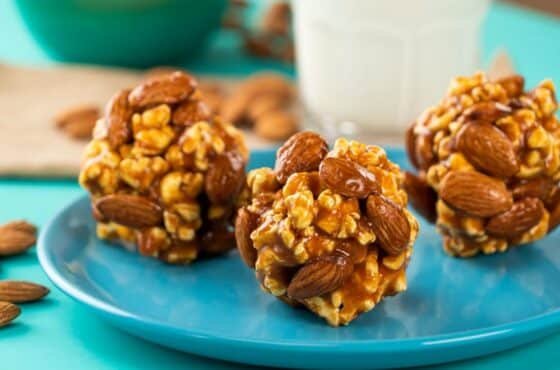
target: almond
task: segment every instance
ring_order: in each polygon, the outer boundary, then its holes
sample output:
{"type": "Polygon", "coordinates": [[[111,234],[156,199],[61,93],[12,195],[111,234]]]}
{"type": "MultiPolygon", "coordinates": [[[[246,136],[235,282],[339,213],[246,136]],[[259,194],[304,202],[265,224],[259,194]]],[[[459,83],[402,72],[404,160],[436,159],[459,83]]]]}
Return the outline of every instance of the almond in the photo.
{"type": "Polygon", "coordinates": [[[196,87],[196,82],[194,78],[186,73],[179,71],[173,73],[160,75],[147,80],[142,84],[133,89],[128,97],[129,104],[135,108],[142,108],[150,105],[163,104],[172,104],[177,103],[186,99],[193,93],[196,87]]]}
{"type": "Polygon", "coordinates": [[[317,171],[321,162],[328,152],[328,146],[325,140],[318,134],[308,131],[303,131],[291,136],[277,151],[275,171],[279,182],[284,184],[289,176],[294,173],[301,172],[306,172],[317,171]]]}
{"type": "Polygon", "coordinates": [[[115,148],[132,140],[132,133],[129,121],[132,115],[132,109],[129,105],[128,98],[130,90],[126,89],[118,92],[110,99],[106,107],[105,115],[106,115],[107,134],[110,145],[115,148]]]}
{"type": "Polygon", "coordinates": [[[487,176],[475,171],[452,171],[447,174],[441,182],[439,191],[441,199],[454,208],[476,217],[490,217],[509,210],[513,204],[512,194],[511,196],[503,182],[487,176]]]}
{"type": "Polygon", "coordinates": [[[197,100],[188,100],[183,102],[174,110],[172,118],[173,123],[180,125],[190,126],[200,121],[205,121],[209,119],[211,115],[211,112],[209,108],[204,102],[197,100]]]}
{"type": "Polygon", "coordinates": [[[497,102],[481,102],[475,104],[464,111],[462,115],[462,119],[466,122],[477,121],[489,123],[493,123],[497,120],[511,113],[512,109],[508,106],[497,102]]]}
{"type": "Polygon", "coordinates": [[[59,113],[55,118],[55,122],[58,127],[71,137],[77,139],[90,139],[96,122],[100,115],[98,107],[94,105],[84,104],[69,108],[59,113]]]}
{"type": "Polygon", "coordinates": [[[424,178],[421,178],[409,172],[405,172],[404,177],[403,186],[409,197],[412,207],[427,220],[432,223],[436,222],[437,215],[436,211],[437,193],[429,186],[424,178]]]}
{"type": "Polygon", "coordinates": [[[381,248],[390,255],[396,255],[405,250],[409,242],[410,234],[410,225],[406,216],[400,206],[381,195],[372,195],[367,198],[366,211],[373,231],[381,248]]]}
{"type": "Polygon", "coordinates": [[[343,255],[330,255],[321,257],[311,260],[297,271],[290,283],[287,290],[288,297],[299,300],[319,296],[335,290],[341,286],[344,282],[353,272],[353,265],[348,257],[343,255]]]}
{"type": "Polygon", "coordinates": [[[21,281],[14,281],[7,280],[3,281],[0,281],[0,301],[4,301],[14,303],[23,303],[35,301],[43,298],[49,293],[49,289],[41,285],[29,282],[21,281]]]}
{"type": "Polygon", "coordinates": [[[140,228],[157,226],[162,223],[162,211],[159,205],[145,197],[141,196],[121,194],[113,194],[98,198],[95,202],[95,206],[104,218],[110,221],[126,226],[134,228],[140,228]]]}
{"type": "Polygon", "coordinates": [[[456,139],[456,143],[458,150],[462,152],[469,162],[473,164],[479,170],[490,175],[507,178],[514,175],[519,169],[519,164],[512,143],[504,133],[491,124],[479,121],[474,121],[465,125],[458,133],[456,139]]]}
{"type": "Polygon", "coordinates": [[[415,168],[419,168],[419,162],[416,156],[416,144],[415,142],[416,140],[414,132],[414,128],[416,123],[414,123],[406,130],[405,137],[405,142],[407,155],[410,162],[415,168]]]}
{"type": "Polygon", "coordinates": [[[10,256],[19,254],[24,252],[35,244],[36,240],[36,228],[32,225],[24,221],[14,221],[0,226],[0,256],[10,256]]]}
{"type": "Polygon", "coordinates": [[[349,160],[331,157],[323,159],[319,167],[319,176],[321,181],[332,191],[348,197],[365,198],[370,194],[380,192],[380,186],[376,179],[374,174],[370,172],[364,167],[349,160]]]}
{"type": "Polygon", "coordinates": [[[247,266],[254,269],[257,256],[257,251],[253,246],[253,242],[250,237],[251,233],[257,226],[258,215],[250,212],[245,208],[241,208],[238,212],[235,223],[235,236],[240,256],[247,266]]]}
{"type": "Polygon", "coordinates": [[[242,156],[237,152],[226,152],[216,156],[210,164],[205,179],[205,190],[211,202],[216,203],[226,203],[232,200],[240,191],[245,179],[244,171],[245,165],[242,156]]]}
{"type": "Polygon", "coordinates": [[[526,180],[522,181],[517,184],[513,186],[512,191],[513,196],[515,200],[530,197],[534,198],[538,198],[545,202],[552,198],[552,194],[555,187],[551,179],[546,177],[539,177],[534,179],[526,180]]]}
{"type": "Polygon", "coordinates": [[[201,252],[202,252],[204,256],[215,256],[226,252],[236,247],[235,233],[231,229],[229,222],[213,222],[211,227],[202,230],[202,235],[200,239],[201,252]]]}
{"type": "Polygon", "coordinates": [[[13,321],[14,319],[18,317],[21,311],[19,307],[12,303],[8,302],[1,302],[0,300],[0,328],[1,328],[7,325],[13,321]]]}
{"type": "Polygon", "coordinates": [[[537,224],[541,220],[544,213],[544,207],[542,201],[536,198],[525,198],[514,203],[510,209],[491,218],[486,225],[486,230],[489,235],[501,238],[512,238],[520,235],[527,231],[537,224]]]}
{"type": "Polygon", "coordinates": [[[277,141],[286,139],[296,132],[298,128],[298,119],[293,113],[281,110],[274,110],[262,114],[255,122],[254,127],[255,134],[258,136],[268,140],[273,140],[277,141]]]}
{"type": "Polygon", "coordinates": [[[435,160],[435,155],[433,149],[433,133],[425,133],[427,134],[417,135],[416,137],[414,149],[415,155],[418,165],[419,169],[427,170],[435,160]]]}

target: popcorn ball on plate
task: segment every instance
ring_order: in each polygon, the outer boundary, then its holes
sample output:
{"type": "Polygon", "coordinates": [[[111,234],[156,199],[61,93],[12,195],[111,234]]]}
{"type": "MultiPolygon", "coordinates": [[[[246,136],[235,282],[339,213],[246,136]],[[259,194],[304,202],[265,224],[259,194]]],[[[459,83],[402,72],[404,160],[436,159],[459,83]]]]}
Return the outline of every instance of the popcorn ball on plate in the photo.
{"type": "Polygon", "coordinates": [[[557,109],[554,85],[546,79],[531,91],[524,91],[524,78],[516,75],[490,82],[483,73],[469,77],[459,77],[453,80],[446,95],[439,104],[426,110],[411,127],[407,134],[407,148],[411,162],[419,171],[418,176],[407,174],[405,184],[413,205],[428,219],[436,222],[438,229],[443,236],[443,245],[446,252],[454,256],[469,257],[481,252],[488,254],[505,251],[511,246],[532,242],[543,237],[560,223],[560,191],[558,182],[560,178],[560,128],[555,113],[557,109]]]}
{"type": "Polygon", "coordinates": [[[100,238],[118,241],[130,246],[136,246],[141,254],[158,258],[170,263],[187,263],[202,255],[211,255],[223,252],[235,247],[232,223],[240,192],[245,182],[244,168],[249,156],[242,136],[234,127],[211,115],[200,98],[196,82],[189,74],[179,72],[153,77],[131,90],[121,90],[109,101],[104,117],[97,122],[93,139],[86,148],[79,182],[91,194],[93,213],[97,221],[97,233],[100,238]]]}
{"type": "Polygon", "coordinates": [[[371,310],[384,296],[393,295],[406,289],[406,268],[418,230],[417,222],[406,208],[407,196],[401,186],[401,174],[398,167],[388,160],[383,149],[343,139],[337,140],[331,152],[321,136],[311,132],[301,132],[293,136],[278,150],[275,169],[262,168],[251,171],[247,177],[247,191],[251,203],[239,210],[235,230],[239,251],[245,263],[254,269],[263,289],[286,302],[295,305],[302,304],[334,326],[350,323],[359,313],[371,310]]]}

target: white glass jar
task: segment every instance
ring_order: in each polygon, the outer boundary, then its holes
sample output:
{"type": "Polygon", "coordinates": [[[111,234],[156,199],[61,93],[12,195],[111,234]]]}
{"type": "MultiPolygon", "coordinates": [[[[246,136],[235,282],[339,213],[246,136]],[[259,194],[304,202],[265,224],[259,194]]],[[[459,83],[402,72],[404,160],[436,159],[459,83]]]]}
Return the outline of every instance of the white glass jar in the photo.
{"type": "Polygon", "coordinates": [[[362,133],[391,133],[402,132],[423,109],[438,102],[452,77],[456,75],[473,73],[479,66],[479,29],[491,0],[293,0],[297,58],[297,71],[300,90],[306,110],[314,124],[319,125],[327,135],[356,135],[362,133]]]}

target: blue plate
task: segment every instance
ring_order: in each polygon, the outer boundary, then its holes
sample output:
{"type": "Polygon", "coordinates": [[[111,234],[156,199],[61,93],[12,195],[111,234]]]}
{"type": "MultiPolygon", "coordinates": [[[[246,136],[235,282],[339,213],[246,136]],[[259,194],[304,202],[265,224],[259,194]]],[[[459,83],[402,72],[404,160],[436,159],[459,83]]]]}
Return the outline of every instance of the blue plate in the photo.
{"type": "MultiPolygon", "coordinates": [[[[96,238],[88,201],[85,197],[64,208],[43,230],[38,245],[39,260],[50,279],[64,292],[123,330],[151,341],[180,350],[215,358],[260,365],[299,367],[381,368],[433,364],[488,354],[523,344],[551,333],[560,327],[560,291],[557,287],[560,263],[560,234],[556,233],[532,245],[516,248],[505,254],[467,259],[450,258],[442,252],[440,239],[433,226],[421,221],[421,231],[408,272],[409,287],[405,293],[387,299],[370,312],[362,315],[347,327],[333,328],[307,311],[295,309],[260,291],[252,272],[246,268],[235,251],[221,258],[196,262],[189,267],[170,266],[105,243],[96,238]]],[[[272,164],[274,155],[271,151],[253,154],[252,167],[272,164]]],[[[401,149],[388,150],[390,157],[404,167],[408,165],[401,149]]]]}

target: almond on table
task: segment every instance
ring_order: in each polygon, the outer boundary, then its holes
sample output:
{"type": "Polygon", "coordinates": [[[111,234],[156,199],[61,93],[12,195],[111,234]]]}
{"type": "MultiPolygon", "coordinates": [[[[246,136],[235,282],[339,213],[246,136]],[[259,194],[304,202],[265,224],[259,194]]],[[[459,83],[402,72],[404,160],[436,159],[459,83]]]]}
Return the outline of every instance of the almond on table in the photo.
{"type": "Polygon", "coordinates": [[[558,105],[555,96],[555,88],[551,81],[545,80],[531,90],[524,91],[524,77],[517,75],[503,77],[497,80],[489,80],[482,72],[468,77],[458,77],[451,82],[448,92],[438,104],[427,109],[413,124],[407,132],[406,145],[411,163],[418,169],[418,175],[408,174],[404,182],[412,202],[420,213],[436,224],[443,237],[443,247],[452,256],[471,257],[481,252],[487,254],[506,251],[509,247],[532,242],[544,237],[560,223],[560,125],[555,115],[558,105]]]}
{"type": "Polygon", "coordinates": [[[325,139],[315,133],[306,131],[293,135],[278,149],[275,168],[259,168],[248,173],[245,193],[249,193],[250,203],[238,211],[235,230],[238,248],[243,261],[256,272],[256,277],[265,291],[292,305],[303,305],[333,326],[346,325],[363,312],[369,311],[386,296],[393,295],[406,290],[406,269],[418,231],[417,221],[407,209],[407,196],[402,187],[402,175],[397,165],[390,162],[382,148],[339,138],[330,151],[325,139]]]}

